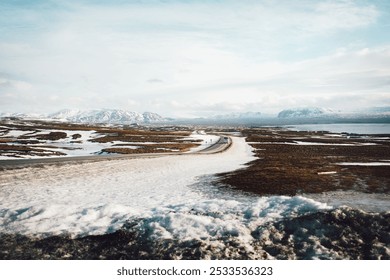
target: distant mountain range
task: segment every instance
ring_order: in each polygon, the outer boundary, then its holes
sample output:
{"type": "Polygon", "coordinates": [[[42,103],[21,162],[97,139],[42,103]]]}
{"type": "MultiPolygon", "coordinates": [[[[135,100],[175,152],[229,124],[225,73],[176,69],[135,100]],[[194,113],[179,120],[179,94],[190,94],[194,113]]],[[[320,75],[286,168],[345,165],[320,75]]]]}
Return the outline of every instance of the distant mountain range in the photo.
{"type": "Polygon", "coordinates": [[[140,113],[131,111],[123,110],[110,109],[90,110],[78,110],[66,109],[55,113],[47,115],[13,113],[14,114],[0,114],[0,117],[14,117],[19,118],[42,119],[50,119],[66,121],[78,123],[96,123],[119,124],[144,123],[154,123],[161,122],[169,120],[169,119],[164,118],[156,113],[148,112],[140,113]]]}
{"type": "Polygon", "coordinates": [[[300,108],[286,109],[278,113],[278,118],[308,118],[327,117],[333,117],[337,115],[338,114],[331,109],[314,107],[310,107],[306,108],[300,108]]]}
{"type": "Polygon", "coordinates": [[[110,109],[90,110],[87,111],[71,110],[66,109],[50,115],[48,117],[52,119],[60,119],[78,123],[118,123],[122,124],[135,123],[152,123],[165,121],[166,119],[156,113],[148,112],[140,113],[131,111],[110,109]]]}
{"type": "Polygon", "coordinates": [[[390,122],[390,107],[382,107],[366,108],[353,112],[343,112],[325,108],[315,107],[303,107],[299,108],[293,108],[282,110],[276,115],[263,114],[259,112],[243,112],[220,115],[216,115],[209,117],[193,119],[175,119],[165,118],[156,113],[150,112],[141,113],[124,110],[111,109],[89,110],[72,110],[70,109],[62,110],[53,114],[43,115],[36,114],[8,113],[0,113],[0,118],[9,117],[28,119],[44,119],[74,122],[77,123],[95,123],[118,124],[129,124],[136,123],[145,124],[169,122],[196,124],[243,124],[258,125],[256,124],[278,125],[298,123],[307,123],[318,122],[323,123],[328,122],[362,122],[366,121],[373,122],[390,122]]]}
{"type": "Polygon", "coordinates": [[[264,116],[259,112],[246,112],[242,113],[233,113],[221,115],[216,115],[209,118],[218,119],[254,119],[261,118],[264,116]]]}
{"type": "Polygon", "coordinates": [[[311,120],[326,119],[344,120],[353,119],[365,119],[386,118],[390,118],[390,107],[382,107],[366,108],[354,111],[355,112],[346,112],[331,110],[333,109],[314,107],[307,107],[303,108],[295,108],[282,110],[278,115],[278,119],[313,119],[311,120]]]}
{"type": "Polygon", "coordinates": [[[217,115],[210,117],[187,120],[187,123],[196,124],[194,123],[209,125],[215,124],[228,125],[248,125],[252,126],[261,125],[286,125],[310,123],[362,123],[366,122],[375,123],[390,123],[390,107],[363,108],[363,109],[353,112],[343,112],[343,111],[317,107],[302,107],[298,108],[293,108],[285,109],[274,115],[257,112],[233,113],[221,115],[217,115]]]}

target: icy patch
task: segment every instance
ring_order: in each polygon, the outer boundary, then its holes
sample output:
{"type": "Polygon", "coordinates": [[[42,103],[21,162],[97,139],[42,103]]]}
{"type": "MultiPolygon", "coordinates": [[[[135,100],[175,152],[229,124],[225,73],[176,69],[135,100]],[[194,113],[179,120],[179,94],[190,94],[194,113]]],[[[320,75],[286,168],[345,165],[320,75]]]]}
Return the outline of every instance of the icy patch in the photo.
{"type": "Polygon", "coordinates": [[[337,165],[348,166],[390,166],[390,163],[388,162],[343,162],[341,163],[337,163],[337,165]]]}
{"type": "Polygon", "coordinates": [[[337,171],[325,171],[323,172],[319,172],[316,174],[321,175],[328,175],[337,174],[337,171]]]}

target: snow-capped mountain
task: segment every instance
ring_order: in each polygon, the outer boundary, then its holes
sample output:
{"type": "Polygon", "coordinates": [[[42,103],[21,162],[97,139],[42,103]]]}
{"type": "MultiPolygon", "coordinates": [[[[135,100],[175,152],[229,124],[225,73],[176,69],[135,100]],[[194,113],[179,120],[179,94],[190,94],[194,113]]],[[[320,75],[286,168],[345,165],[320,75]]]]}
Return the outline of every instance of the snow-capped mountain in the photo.
{"type": "Polygon", "coordinates": [[[49,115],[50,118],[55,119],[59,119],[73,122],[86,123],[120,123],[124,124],[133,123],[151,123],[164,121],[165,119],[156,113],[146,112],[142,114],[141,113],[123,110],[110,109],[92,110],[84,111],[76,110],[72,110],[66,109],[53,114],[49,115]]]}
{"type": "Polygon", "coordinates": [[[217,115],[211,118],[218,119],[255,119],[263,117],[261,116],[263,115],[259,112],[245,112],[241,113],[233,113],[222,115],[217,115]]]}
{"type": "Polygon", "coordinates": [[[358,111],[358,113],[363,114],[369,114],[379,116],[390,116],[390,107],[372,107],[370,108],[362,109],[358,111]]]}
{"type": "Polygon", "coordinates": [[[157,113],[149,112],[145,112],[142,114],[144,121],[144,122],[148,123],[159,122],[167,120],[168,119],[164,118],[158,114],[157,113]]]}
{"type": "Polygon", "coordinates": [[[0,118],[12,118],[29,119],[40,119],[46,117],[42,114],[32,113],[31,114],[21,113],[0,113],[0,118]]]}
{"type": "Polygon", "coordinates": [[[52,114],[49,114],[48,117],[56,119],[62,119],[66,120],[67,119],[72,118],[82,113],[82,111],[75,109],[65,109],[63,110],[62,110],[52,114]]]}
{"type": "Polygon", "coordinates": [[[278,113],[278,118],[312,118],[325,117],[334,116],[337,114],[333,110],[324,108],[312,107],[313,108],[309,107],[305,108],[298,108],[286,109],[278,113]]]}

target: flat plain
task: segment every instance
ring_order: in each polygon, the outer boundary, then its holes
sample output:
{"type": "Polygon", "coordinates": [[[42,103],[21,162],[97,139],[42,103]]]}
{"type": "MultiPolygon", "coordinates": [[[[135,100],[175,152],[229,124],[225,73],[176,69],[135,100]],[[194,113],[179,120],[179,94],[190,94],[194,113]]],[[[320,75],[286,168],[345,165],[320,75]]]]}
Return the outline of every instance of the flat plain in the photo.
{"type": "Polygon", "coordinates": [[[390,259],[390,196],[389,192],[390,168],[390,136],[343,133],[296,131],[278,127],[156,126],[107,126],[13,120],[0,124],[0,180],[0,259],[390,259]]]}

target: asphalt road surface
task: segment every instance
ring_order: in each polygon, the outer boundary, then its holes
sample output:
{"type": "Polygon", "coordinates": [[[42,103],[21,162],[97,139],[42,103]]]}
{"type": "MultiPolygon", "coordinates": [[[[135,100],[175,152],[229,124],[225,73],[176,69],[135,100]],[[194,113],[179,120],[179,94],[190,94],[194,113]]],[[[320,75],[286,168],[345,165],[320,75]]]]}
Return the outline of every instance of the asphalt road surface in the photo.
{"type": "Polygon", "coordinates": [[[55,164],[68,163],[93,162],[91,161],[113,160],[135,158],[140,158],[157,157],[173,155],[183,155],[210,154],[219,153],[229,149],[232,143],[232,138],[224,136],[220,136],[219,140],[214,143],[214,144],[207,147],[205,149],[194,152],[188,153],[175,152],[163,153],[130,154],[123,154],[101,155],[82,156],[72,157],[63,157],[31,159],[22,159],[0,160],[0,170],[4,169],[21,168],[28,166],[39,165],[55,164]]]}

